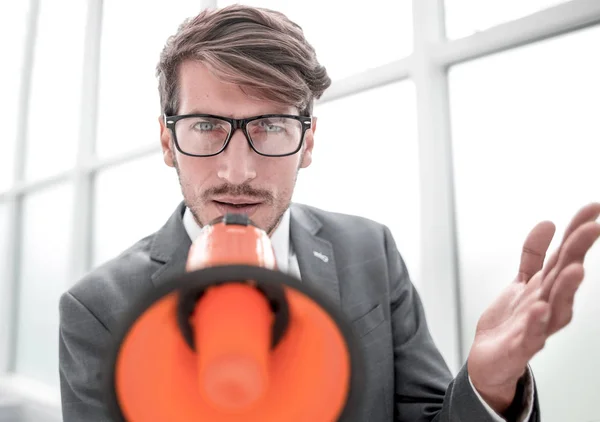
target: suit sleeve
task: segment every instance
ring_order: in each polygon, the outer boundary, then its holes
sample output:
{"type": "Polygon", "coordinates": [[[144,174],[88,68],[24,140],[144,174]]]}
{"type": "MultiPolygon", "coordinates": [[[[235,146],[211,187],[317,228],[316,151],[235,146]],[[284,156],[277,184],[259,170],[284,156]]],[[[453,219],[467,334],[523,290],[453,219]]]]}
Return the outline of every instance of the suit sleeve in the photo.
{"type": "MultiPolygon", "coordinates": [[[[406,266],[401,257],[389,229],[385,227],[385,237],[390,289],[391,319],[394,348],[395,391],[394,400],[394,422],[495,422],[493,416],[487,411],[471,386],[465,363],[454,380],[442,356],[433,341],[428,328],[421,300],[409,277],[406,266]]],[[[536,405],[529,421],[539,421],[536,405]]]]}
{"type": "Polygon", "coordinates": [[[105,349],[110,339],[110,334],[107,328],[74,296],[68,292],[61,296],[59,307],[60,320],[59,337],[59,368],[63,422],[111,422],[110,418],[102,396],[101,377],[102,358],[105,353],[105,349]]]}
{"type": "MultiPolygon", "coordinates": [[[[522,402],[517,402],[513,403],[513,419],[517,422],[526,422],[531,420],[531,416],[534,411],[534,401],[535,397],[534,390],[534,382],[531,369],[528,365],[526,376],[525,374],[519,384],[523,391],[519,393],[524,401],[522,402]]],[[[493,417],[495,422],[504,422],[507,420],[500,416],[484,401],[475,388],[469,376],[470,384],[478,398],[486,409],[493,417]]]]}

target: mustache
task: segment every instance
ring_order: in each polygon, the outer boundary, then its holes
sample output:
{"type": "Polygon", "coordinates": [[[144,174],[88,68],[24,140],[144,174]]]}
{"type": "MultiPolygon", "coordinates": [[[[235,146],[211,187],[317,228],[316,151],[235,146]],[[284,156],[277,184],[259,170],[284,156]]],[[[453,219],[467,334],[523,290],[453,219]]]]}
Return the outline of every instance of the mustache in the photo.
{"type": "Polygon", "coordinates": [[[211,199],[214,196],[241,196],[254,198],[263,202],[273,202],[273,196],[268,190],[254,188],[247,184],[238,185],[225,184],[207,189],[202,195],[202,199],[206,201],[211,199]]]}

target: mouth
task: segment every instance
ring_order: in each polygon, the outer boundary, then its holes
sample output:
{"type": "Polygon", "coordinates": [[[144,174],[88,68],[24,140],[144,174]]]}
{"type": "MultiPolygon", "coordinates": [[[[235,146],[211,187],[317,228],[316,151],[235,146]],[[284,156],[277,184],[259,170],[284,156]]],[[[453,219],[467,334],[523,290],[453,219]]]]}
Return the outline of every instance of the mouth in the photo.
{"type": "Polygon", "coordinates": [[[248,202],[248,203],[241,202],[231,203],[232,202],[218,201],[214,200],[213,202],[221,214],[234,213],[242,213],[251,216],[261,204],[256,202],[252,203],[248,202]]]}

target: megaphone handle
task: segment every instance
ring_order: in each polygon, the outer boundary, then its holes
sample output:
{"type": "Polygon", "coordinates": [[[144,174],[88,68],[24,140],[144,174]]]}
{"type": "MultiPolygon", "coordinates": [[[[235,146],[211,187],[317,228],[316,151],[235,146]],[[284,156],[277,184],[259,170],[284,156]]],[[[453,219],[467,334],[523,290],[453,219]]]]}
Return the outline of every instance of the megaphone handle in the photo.
{"type": "Polygon", "coordinates": [[[222,285],[208,288],[197,303],[191,319],[196,344],[201,345],[196,352],[199,386],[201,395],[216,406],[229,410],[239,410],[250,406],[262,397],[268,388],[268,365],[273,321],[274,317],[267,298],[254,287],[241,283],[227,283],[222,285]]]}

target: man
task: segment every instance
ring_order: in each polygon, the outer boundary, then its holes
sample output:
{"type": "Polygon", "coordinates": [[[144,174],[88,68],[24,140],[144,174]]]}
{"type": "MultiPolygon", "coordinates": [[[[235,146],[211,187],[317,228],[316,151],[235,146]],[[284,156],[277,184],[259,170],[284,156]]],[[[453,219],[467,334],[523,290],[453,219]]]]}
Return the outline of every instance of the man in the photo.
{"type": "Polygon", "coordinates": [[[540,421],[539,408],[529,361],[544,345],[546,339],[570,321],[574,294],[583,278],[583,258],[600,234],[600,225],[594,221],[600,214],[600,204],[589,204],[575,216],[558,251],[542,266],[555,229],[551,222],[537,224],[525,241],[518,276],[481,317],[467,362],[454,380],[429,334],[422,306],[388,228],[366,219],[327,212],[308,206],[290,203],[298,171],[311,165],[316,123],[311,107],[331,83],[299,27],[275,12],[236,5],[217,11],[206,11],[186,22],[164,47],[157,70],[161,102],[160,139],[165,163],[176,169],[185,201],[158,232],[138,242],[118,257],[91,272],[62,296],[60,303],[60,371],[64,421],[110,421],[100,389],[104,354],[123,313],[143,294],[184,271],[187,252],[203,225],[226,212],[244,212],[271,236],[280,268],[319,288],[346,313],[365,350],[368,377],[364,386],[365,402],[355,420],[369,422],[414,421],[540,421]]]}

